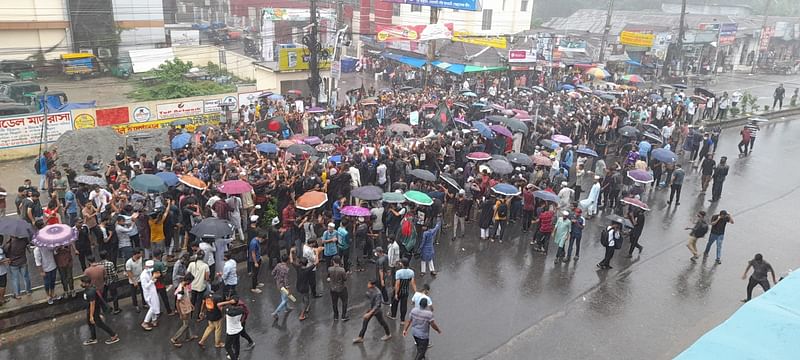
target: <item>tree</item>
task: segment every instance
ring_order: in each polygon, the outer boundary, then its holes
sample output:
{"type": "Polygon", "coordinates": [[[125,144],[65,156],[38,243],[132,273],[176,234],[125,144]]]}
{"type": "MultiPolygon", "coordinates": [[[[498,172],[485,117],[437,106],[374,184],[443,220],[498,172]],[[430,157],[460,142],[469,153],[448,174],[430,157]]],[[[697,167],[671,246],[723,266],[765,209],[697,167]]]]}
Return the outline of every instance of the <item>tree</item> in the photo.
{"type": "Polygon", "coordinates": [[[147,75],[155,77],[158,83],[154,85],[148,84],[141,82],[137,83],[137,89],[127,95],[138,101],[144,101],[166,99],[174,99],[197,96],[201,96],[225,93],[231,92],[235,92],[235,86],[228,84],[220,84],[216,82],[208,80],[188,80],[183,76],[195,66],[190,62],[184,62],[177,58],[172,61],[167,61],[159,66],[159,68],[148,73],[147,75]]]}

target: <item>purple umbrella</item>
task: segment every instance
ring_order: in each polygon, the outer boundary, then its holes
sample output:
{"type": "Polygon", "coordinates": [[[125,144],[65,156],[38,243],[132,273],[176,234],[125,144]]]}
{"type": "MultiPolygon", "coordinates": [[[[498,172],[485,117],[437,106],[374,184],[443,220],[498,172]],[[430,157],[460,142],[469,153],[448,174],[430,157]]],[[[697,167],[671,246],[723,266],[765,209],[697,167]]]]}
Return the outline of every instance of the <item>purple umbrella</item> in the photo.
{"type": "Polygon", "coordinates": [[[73,228],[64,224],[52,224],[44,227],[35,234],[32,240],[33,245],[50,248],[55,248],[61,246],[68,245],[77,239],[77,231],[73,228]]]}
{"type": "Polygon", "coordinates": [[[564,135],[558,134],[556,134],[552,136],[552,140],[562,144],[571,144],[572,142],[572,140],[568,137],[564,135]]]}
{"type": "Polygon", "coordinates": [[[510,130],[507,128],[503,126],[499,125],[494,125],[490,126],[490,129],[500,135],[506,136],[506,137],[510,138],[513,136],[510,130]]]}
{"type": "Polygon", "coordinates": [[[346,216],[365,217],[371,216],[371,214],[370,209],[358,206],[345,206],[345,207],[341,209],[341,213],[346,216]]]}
{"type": "Polygon", "coordinates": [[[322,113],[326,111],[323,108],[319,107],[312,107],[307,110],[308,113],[322,113]]]}
{"type": "Polygon", "coordinates": [[[649,172],[642,170],[634,170],[628,171],[627,176],[632,180],[639,183],[650,183],[654,181],[653,176],[649,172]]]}
{"type": "Polygon", "coordinates": [[[471,126],[471,124],[465,120],[464,120],[460,118],[454,118],[455,122],[460,123],[467,126],[471,126]]]}
{"type": "Polygon", "coordinates": [[[311,145],[316,145],[321,144],[321,140],[319,137],[313,136],[311,136],[304,139],[303,140],[304,143],[311,145]]]}
{"type": "Polygon", "coordinates": [[[241,180],[228,180],[217,186],[217,190],[225,194],[231,195],[235,195],[247,193],[253,190],[253,188],[250,184],[245,181],[241,180]]]}

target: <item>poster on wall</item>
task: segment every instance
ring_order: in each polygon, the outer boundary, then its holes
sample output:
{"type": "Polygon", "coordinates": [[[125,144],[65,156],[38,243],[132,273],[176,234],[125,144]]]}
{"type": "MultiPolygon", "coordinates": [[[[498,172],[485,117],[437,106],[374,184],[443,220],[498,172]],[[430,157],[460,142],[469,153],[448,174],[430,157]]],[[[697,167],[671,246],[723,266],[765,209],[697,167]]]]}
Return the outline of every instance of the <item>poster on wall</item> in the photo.
{"type": "Polygon", "coordinates": [[[202,100],[195,101],[191,101],[174,103],[160,104],[157,105],[157,119],[171,119],[186,116],[199,115],[203,113],[204,104],[202,100]]]}
{"type": "Polygon", "coordinates": [[[481,10],[481,1],[477,0],[384,0],[382,1],[393,3],[407,4],[433,7],[438,8],[446,8],[458,10],[476,11],[481,10]]]}
{"type": "Polygon", "coordinates": [[[112,126],[115,131],[122,135],[131,132],[146,130],[150,130],[170,127],[173,122],[179,120],[187,120],[191,123],[185,126],[188,131],[193,132],[196,127],[202,125],[217,125],[221,122],[222,114],[218,113],[213,113],[211,114],[204,114],[167,119],[136,123],[131,123],[112,126]]]}
{"type": "MultiPolygon", "coordinates": [[[[306,48],[283,48],[279,49],[278,67],[280,71],[291,71],[308,70],[310,67],[310,54],[306,48]]],[[[329,48],[326,50],[329,56],[320,55],[318,59],[319,69],[324,70],[330,68],[330,57],[333,53],[333,48],[329,48]]]]}
{"type": "Polygon", "coordinates": [[[255,91],[253,92],[239,93],[238,96],[238,104],[240,107],[243,106],[248,106],[251,104],[257,104],[258,100],[258,96],[263,92],[261,91],[255,91]]]}
{"type": "Polygon", "coordinates": [[[83,129],[87,129],[96,127],[96,120],[94,116],[90,113],[80,113],[75,115],[73,122],[75,130],[83,129]]]}
{"type": "MultiPolygon", "coordinates": [[[[127,106],[123,107],[119,107],[102,109],[98,109],[95,111],[96,115],[97,125],[100,126],[108,126],[113,125],[124,124],[129,122],[129,110],[127,106]]],[[[148,121],[149,117],[148,119],[143,121],[148,121]]]]}
{"type": "MultiPolygon", "coordinates": [[[[40,114],[25,116],[15,116],[0,118],[0,149],[34,145],[39,144],[41,138],[44,116],[40,114]]],[[[72,117],[70,112],[48,114],[47,142],[54,142],[64,133],[73,129],[72,117]]]]}
{"type": "Polygon", "coordinates": [[[210,100],[205,100],[204,103],[204,113],[209,113],[222,112],[221,101],[218,99],[214,99],[210,100]]]}

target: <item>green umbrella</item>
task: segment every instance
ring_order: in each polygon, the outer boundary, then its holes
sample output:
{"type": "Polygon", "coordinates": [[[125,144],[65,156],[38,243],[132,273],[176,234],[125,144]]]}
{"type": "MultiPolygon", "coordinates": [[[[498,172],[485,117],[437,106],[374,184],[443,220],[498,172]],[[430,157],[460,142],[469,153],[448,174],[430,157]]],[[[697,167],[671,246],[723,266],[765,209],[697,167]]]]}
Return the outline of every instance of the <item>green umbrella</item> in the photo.
{"type": "Polygon", "coordinates": [[[136,191],[144,193],[161,193],[167,191],[167,186],[165,182],[159,177],[155,175],[149,174],[142,174],[136,176],[131,179],[130,184],[131,188],[136,191]]]}
{"type": "Polygon", "coordinates": [[[331,125],[327,125],[322,129],[327,130],[336,130],[340,129],[340,126],[333,124],[329,124],[331,125]]]}
{"type": "Polygon", "coordinates": [[[528,128],[526,124],[519,120],[511,118],[504,118],[506,119],[502,122],[513,132],[520,132],[524,134],[528,134],[528,128]]]}
{"type": "Polygon", "coordinates": [[[402,203],[406,201],[406,199],[403,195],[402,193],[392,192],[385,192],[382,196],[382,201],[389,203],[402,203]]]}
{"type": "Polygon", "coordinates": [[[420,205],[429,206],[433,204],[433,200],[426,194],[415,190],[410,190],[405,193],[404,196],[407,200],[420,205]]]}

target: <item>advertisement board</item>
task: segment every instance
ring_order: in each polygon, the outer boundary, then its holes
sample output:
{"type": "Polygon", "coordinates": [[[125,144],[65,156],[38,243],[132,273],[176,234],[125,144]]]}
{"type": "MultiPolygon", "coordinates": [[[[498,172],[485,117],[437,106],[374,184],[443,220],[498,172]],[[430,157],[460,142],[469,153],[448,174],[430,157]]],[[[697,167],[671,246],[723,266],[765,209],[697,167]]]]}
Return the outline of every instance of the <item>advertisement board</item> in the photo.
{"type": "Polygon", "coordinates": [[[510,63],[533,63],[537,61],[537,55],[535,50],[509,50],[508,61],[510,63]]]}
{"type": "Polygon", "coordinates": [[[480,1],[478,0],[382,0],[386,2],[415,5],[435,7],[436,8],[446,8],[459,10],[476,11],[481,10],[480,1]]]}
{"type": "Polygon", "coordinates": [[[507,48],[507,41],[505,37],[498,36],[496,37],[490,37],[476,36],[468,31],[455,31],[451,41],[467,43],[477,45],[503,49],[507,48]]]}
{"type": "Polygon", "coordinates": [[[258,96],[264,92],[260,91],[255,91],[253,92],[238,93],[238,103],[239,107],[244,106],[246,107],[252,104],[258,104],[258,96]]]}
{"type": "MultiPolygon", "coordinates": [[[[74,116],[73,121],[75,130],[81,129],[85,129],[92,128],[96,127],[96,121],[94,115],[93,117],[91,113],[86,112],[80,113],[74,116]]],[[[80,111],[80,109],[76,111],[80,111]]]]}
{"type": "MultiPolygon", "coordinates": [[[[43,114],[34,114],[30,115],[15,116],[0,118],[0,149],[4,149],[39,144],[42,134],[42,129],[44,118],[43,114]]],[[[55,142],[63,133],[73,129],[72,117],[70,112],[48,114],[47,123],[47,142],[55,142]]]]}
{"type": "Polygon", "coordinates": [[[214,113],[210,114],[204,114],[167,119],[136,123],[132,123],[112,126],[113,129],[122,135],[131,132],[164,128],[168,128],[172,122],[179,120],[188,120],[192,122],[184,127],[191,132],[198,126],[207,124],[212,125],[218,125],[222,118],[222,114],[218,113],[214,113]]]}
{"type": "Polygon", "coordinates": [[[95,111],[96,115],[96,120],[97,126],[108,126],[113,125],[124,124],[129,122],[129,109],[126,105],[122,107],[119,107],[102,109],[98,109],[95,111]]]}
{"type": "Polygon", "coordinates": [[[735,23],[724,23],[720,25],[719,34],[719,45],[730,45],[734,43],[736,37],[736,33],[738,29],[738,25],[735,23]]]}
{"type": "Polygon", "coordinates": [[[190,46],[200,46],[200,34],[199,30],[181,30],[173,29],[169,30],[171,42],[173,46],[177,45],[190,46]]]}
{"type": "Polygon", "coordinates": [[[760,37],[759,46],[760,51],[764,51],[768,50],[771,38],[773,36],[774,32],[774,27],[768,26],[764,27],[763,26],[760,37]]]}
{"type": "MultiPolygon", "coordinates": [[[[310,61],[310,54],[306,48],[281,48],[279,51],[278,65],[279,71],[297,71],[308,70],[310,67],[309,63],[310,61]]],[[[324,70],[330,68],[330,56],[319,56],[318,59],[319,69],[324,70]]],[[[327,53],[331,55],[333,54],[333,48],[328,48],[327,53]]]]}
{"type": "Polygon", "coordinates": [[[655,34],[637,33],[639,32],[621,31],[619,37],[620,44],[627,45],[643,47],[652,47],[655,38],[655,34]]]}
{"type": "Polygon", "coordinates": [[[222,100],[216,99],[213,99],[209,100],[205,100],[204,103],[204,113],[222,112],[221,101],[222,100]]]}
{"type": "Polygon", "coordinates": [[[198,115],[203,114],[204,103],[201,99],[196,101],[192,101],[173,103],[161,104],[157,105],[157,119],[173,119],[179,117],[198,115]]]}
{"type": "Polygon", "coordinates": [[[379,42],[396,41],[421,41],[441,39],[453,39],[453,23],[446,24],[414,25],[399,25],[387,26],[381,25],[377,26],[377,31],[376,38],[379,42]]]}

